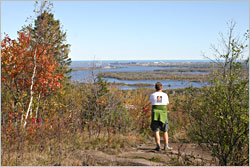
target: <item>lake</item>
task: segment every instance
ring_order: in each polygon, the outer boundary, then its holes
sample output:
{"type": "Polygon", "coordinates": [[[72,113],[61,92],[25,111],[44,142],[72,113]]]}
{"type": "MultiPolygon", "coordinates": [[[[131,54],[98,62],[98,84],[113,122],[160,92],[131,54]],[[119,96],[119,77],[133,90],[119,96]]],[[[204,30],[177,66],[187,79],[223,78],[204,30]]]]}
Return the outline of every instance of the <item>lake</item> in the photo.
{"type": "MultiPolygon", "coordinates": [[[[135,84],[140,83],[147,83],[152,84],[154,85],[157,81],[162,82],[163,86],[163,89],[171,89],[184,88],[188,87],[192,84],[193,87],[201,87],[206,86],[209,84],[207,83],[196,82],[192,82],[185,80],[120,80],[113,78],[105,78],[108,82],[115,83],[135,84]]],[[[176,69],[179,67],[166,67],[146,66],[142,66],[136,65],[127,67],[122,64],[109,64],[113,62],[104,62],[99,63],[95,63],[96,67],[106,67],[112,65],[112,67],[115,67],[115,69],[110,69],[94,70],[94,74],[96,75],[100,72],[140,72],[157,70],[164,69],[176,69]]],[[[90,70],[83,70],[81,71],[72,71],[71,76],[71,80],[74,80],[80,82],[88,82],[89,78],[91,77],[92,73],[90,70]]],[[[89,67],[93,66],[93,63],[84,61],[85,62],[73,62],[71,66],[72,67],[89,67]]],[[[123,89],[136,89],[142,87],[140,86],[117,86],[118,88],[123,89]]],[[[182,72],[185,73],[199,74],[202,72],[182,72]]],[[[155,86],[142,86],[145,88],[152,88],[155,86]]],[[[130,61],[126,61],[127,64],[130,61]]]]}
{"type": "MultiPolygon", "coordinates": [[[[199,87],[208,86],[208,83],[192,82],[185,80],[140,80],[132,81],[124,80],[120,80],[112,78],[105,78],[108,82],[117,83],[133,84],[140,83],[146,83],[153,84],[152,86],[143,86],[143,88],[154,88],[154,85],[157,82],[161,82],[163,85],[163,89],[171,89],[186,88],[192,85],[194,87],[199,87]]],[[[117,86],[118,88],[123,89],[136,89],[142,87],[140,86],[117,86]]]]}

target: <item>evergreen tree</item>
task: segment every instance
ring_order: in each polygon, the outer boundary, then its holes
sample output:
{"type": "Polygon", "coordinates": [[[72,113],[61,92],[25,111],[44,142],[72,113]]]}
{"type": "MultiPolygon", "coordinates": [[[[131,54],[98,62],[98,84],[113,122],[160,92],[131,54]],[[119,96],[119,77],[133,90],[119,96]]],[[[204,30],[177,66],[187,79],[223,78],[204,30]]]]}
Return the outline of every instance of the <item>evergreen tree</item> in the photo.
{"type": "Polygon", "coordinates": [[[65,75],[64,81],[70,78],[70,77],[65,76],[71,72],[71,70],[69,67],[71,63],[71,59],[68,57],[70,50],[70,44],[66,44],[66,32],[63,31],[61,26],[60,21],[55,19],[54,16],[49,7],[47,7],[41,12],[40,13],[37,17],[34,24],[34,27],[30,28],[29,28],[32,35],[32,38],[35,39],[39,38],[39,43],[42,44],[46,44],[50,46],[50,50],[52,50],[54,54],[54,58],[60,65],[58,69],[59,74],[60,73],[64,73],[65,75]]]}

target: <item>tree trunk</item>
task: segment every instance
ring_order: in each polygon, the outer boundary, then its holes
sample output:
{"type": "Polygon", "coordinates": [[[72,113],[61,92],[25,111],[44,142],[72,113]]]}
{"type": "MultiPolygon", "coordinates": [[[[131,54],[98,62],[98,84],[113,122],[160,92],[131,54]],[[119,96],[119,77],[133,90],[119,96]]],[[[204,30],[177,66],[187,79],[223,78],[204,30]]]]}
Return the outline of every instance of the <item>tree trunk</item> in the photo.
{"type": "Polygon", "coordinates": [[[34,84],[34,80],[36,73],[37,64],[36,63],[36,57],[37,47],[34,54],[34,65],[33,72],[31,80],[30,93],[30,100],[28,108],[26,112],[25,120],[24,124],[24,128],[26,127],[27,121],[28,116],[30,111],[33,100],[33,95],[34,93],[33,88],[34,84]]]}
{"type": "Polygon", "coordinates": [[[41,96],[41,92],[40,91],[38,98],[38,104],[36,110],[36,122],[38,118],[38,113],[39,109],[41,96]]]}

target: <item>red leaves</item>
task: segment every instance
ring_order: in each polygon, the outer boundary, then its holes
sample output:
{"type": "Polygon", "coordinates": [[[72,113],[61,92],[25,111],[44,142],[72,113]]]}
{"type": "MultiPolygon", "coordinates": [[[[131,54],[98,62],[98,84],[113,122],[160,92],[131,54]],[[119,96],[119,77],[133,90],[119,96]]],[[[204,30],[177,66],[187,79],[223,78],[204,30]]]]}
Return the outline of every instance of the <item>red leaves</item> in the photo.
{"type": "Polygon", "coordinates": [[[2,77],[1,79],[3,83],[7,84],[11,87],[20,90],[25,90],[30,88],[31,83],[31,79],[34,67],[34,57],[35,51],[37,48],[36,57],[36,62],[37,66],[34,87],[34,92],[48,93],[51,91],[55,91],[59,88],[61,88],[60,82],[64,76],[63,74],[57,72],[59,65],[54,58],[54,54],[52,49],[50,49],[50,46],[36,44],[36,46],[32,46],[31,39],[31,34],[26,34],[23,32],[18,32],[19,36],[17,40],[11,40],[7,35],[1,42],[1,63],[2,77]]]}
{"type": "Polygon", "coordinates": [[[40,129],[42,125],[41,126],[42,120],[40,117],[39,119],[35,118],[31,118],[27,121],[31,123],[28,124],[28,128],[27,128],[29,135],[32,135],[29,137],[33,137],[33,136],[38,130],[39,132],[39,128],[40,129]]]}
{"type": "Polygon", "coordinates": [[[143,109],[145,115],[147,113],[150,112],[151,108],[151,105],[148,106],[147,106],[144,108],[143,109]]]}

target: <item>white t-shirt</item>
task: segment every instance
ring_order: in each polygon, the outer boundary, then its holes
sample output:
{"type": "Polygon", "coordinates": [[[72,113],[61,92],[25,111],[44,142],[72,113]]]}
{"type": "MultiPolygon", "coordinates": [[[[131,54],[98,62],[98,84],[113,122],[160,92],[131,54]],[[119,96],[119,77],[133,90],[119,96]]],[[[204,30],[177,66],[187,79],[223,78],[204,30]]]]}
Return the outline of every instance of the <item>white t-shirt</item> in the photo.
{"type": "Polygon", "coordinates": [[[168,95],[166,93],[162,92],[155,92],[151,94],[150,97],[150,101],[152,104],[153,105],[168,105],[169,103],[168,95]]]}

